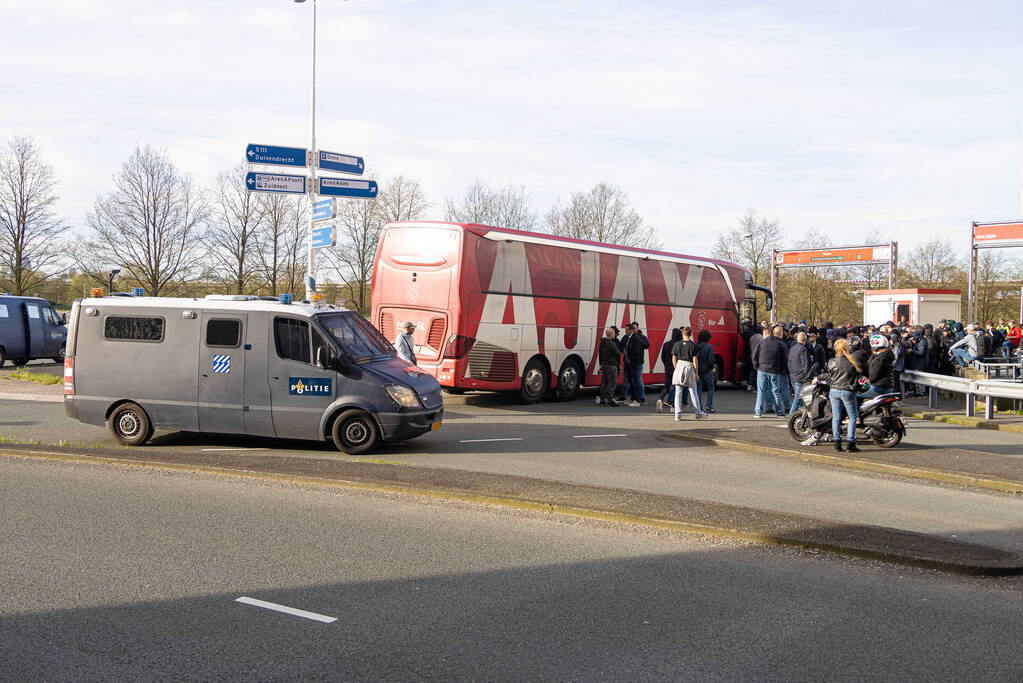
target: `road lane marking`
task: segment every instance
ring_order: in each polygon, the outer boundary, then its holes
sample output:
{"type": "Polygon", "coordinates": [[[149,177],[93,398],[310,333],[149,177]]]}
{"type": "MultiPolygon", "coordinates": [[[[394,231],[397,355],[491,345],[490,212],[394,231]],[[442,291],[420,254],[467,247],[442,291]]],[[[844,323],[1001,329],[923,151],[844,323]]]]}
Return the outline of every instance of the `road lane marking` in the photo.
{"type": "Polygon", "coordinates": [[[200,450],[203,452],[228,451],[248,451],[269,450],[269,448],[204,448],[200,450]]]}
{"type": "Polygon", "coordinates": [[[512,441],[520,441],[524,439],[520,438],[492,438],[490,439],[480,439],[464,440],[460,440],[460,443],[470,443],[489,442],[512,441]]]}
{"type": "Polygon", "coordinates": [[[286,606],[249,597],[243,596],[234,600],[237,602],[259,607],[292,615],[324,623],[332,623],[338,620],[337,618],[286,606]]]}
{"type": "Polygon", "coordinates": [[[593,434],[589,435],[574,435],[573,438],[594,438],[617,437],[623,437],[628,436],[625,434],[593,434]]]}

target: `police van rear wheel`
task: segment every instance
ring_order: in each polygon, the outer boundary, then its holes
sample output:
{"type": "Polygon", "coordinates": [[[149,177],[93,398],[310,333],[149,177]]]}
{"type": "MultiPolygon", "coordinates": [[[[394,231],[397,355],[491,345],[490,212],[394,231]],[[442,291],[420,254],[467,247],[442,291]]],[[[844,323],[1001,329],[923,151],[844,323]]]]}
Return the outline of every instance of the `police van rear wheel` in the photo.
{"type": "Polygon", "coordinates": [[[141,446],[151,437],[153,431],[149,418],[141,407],[134,403],[127,403],[116,408],[109,418],[108,423],[109,429],[116,440],[123,445],[132,446],[141,446]]]}
{"type": "Polygon", "coordinates": [[[346,453],[355,455],[369,452],[375,448],[379,439],[378,429],[372,417],[366,412],[359,410],[350,410],[343,413],[336,419],[332,428],[332,437],[336,448],[346,453]]]}
{"type": "Polygon", "coordinates": [[[4,350],[1,346],[0,349],[0,368],[1,368],[5,365],[6,361],[6,355],[4,350]]]}

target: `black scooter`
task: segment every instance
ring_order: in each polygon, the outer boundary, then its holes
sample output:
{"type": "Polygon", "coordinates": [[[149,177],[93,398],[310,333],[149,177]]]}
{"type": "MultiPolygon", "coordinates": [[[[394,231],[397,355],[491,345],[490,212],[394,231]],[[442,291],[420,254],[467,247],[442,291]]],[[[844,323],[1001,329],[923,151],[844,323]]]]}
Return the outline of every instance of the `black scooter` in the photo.
{"type": "MultiPolygon", "coordinates": [[[[800,408],[789,417],[788,428],[791,436],[798,441],[803,442],[816,435],[815,443],[831,440],[832,411],[828,393],[830,388],[828,384],[820,381],[802,388],[797,399],[800,403],[800,408]]],[[[879,446],[885,448],[893,448],[900,443],[906,432],[906,422],[901,411],[893,405],[901,399],[897,392],[879,395],[862,402],[859,406],[858,424],[863,424],[863,435],[879,446]]]]}

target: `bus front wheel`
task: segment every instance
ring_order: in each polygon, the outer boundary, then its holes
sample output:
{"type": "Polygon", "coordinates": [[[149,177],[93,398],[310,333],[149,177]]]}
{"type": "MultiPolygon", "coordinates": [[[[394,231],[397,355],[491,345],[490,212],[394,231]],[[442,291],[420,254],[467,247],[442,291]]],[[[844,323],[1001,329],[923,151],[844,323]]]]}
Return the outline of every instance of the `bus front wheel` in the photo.
{"type": "Polygon", "coordinates": [[[521,402],[527,404],[536,403],[543,398],[549,386],[550,379],[548,370],[540,360],[534,359],[527,364],[523,373],[518,395],[521,402]]]}

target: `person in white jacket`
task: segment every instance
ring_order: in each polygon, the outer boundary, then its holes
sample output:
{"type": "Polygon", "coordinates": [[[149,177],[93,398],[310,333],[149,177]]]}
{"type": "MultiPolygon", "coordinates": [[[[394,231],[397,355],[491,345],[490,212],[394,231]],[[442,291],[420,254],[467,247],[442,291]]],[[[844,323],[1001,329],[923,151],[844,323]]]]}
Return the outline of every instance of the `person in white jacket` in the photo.
{"type": "Polygon", "coordinates": [[[415,343],[413,339],[412,334],[415,328],[415,324],[409,320],[402,324],[402,332],[400,332],[394,342],[394,346],[398,356],[413,365],[417,365],[415,351],[415,343]]]}

